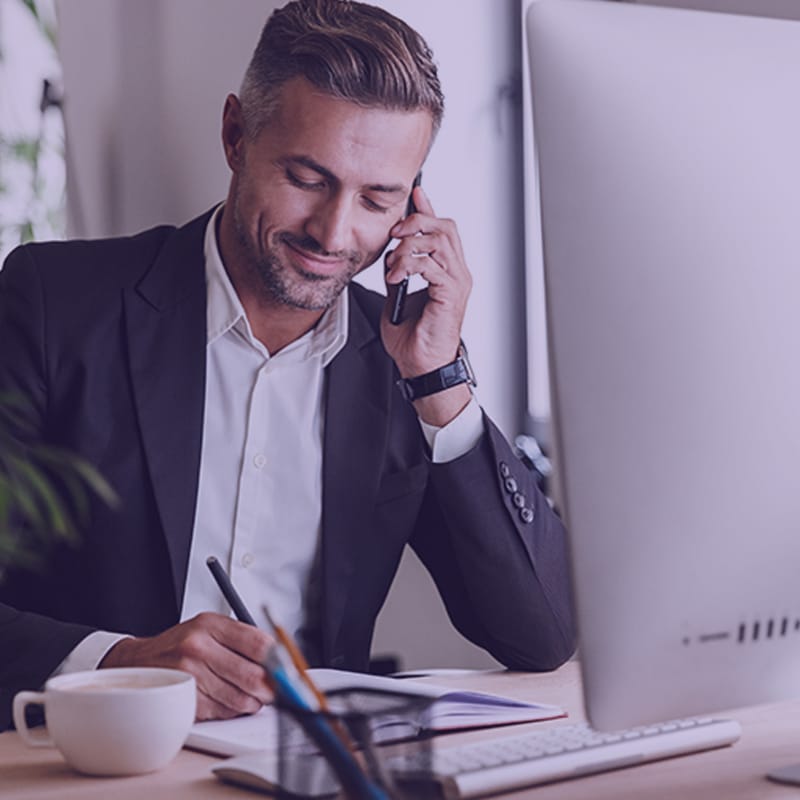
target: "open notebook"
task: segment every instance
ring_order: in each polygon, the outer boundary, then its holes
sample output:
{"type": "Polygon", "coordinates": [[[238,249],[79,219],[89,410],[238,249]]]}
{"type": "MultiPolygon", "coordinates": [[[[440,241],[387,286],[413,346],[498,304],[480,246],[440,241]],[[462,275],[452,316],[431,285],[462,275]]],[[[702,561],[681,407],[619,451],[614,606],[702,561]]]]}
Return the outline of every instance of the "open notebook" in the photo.
{"type": "MultiPolygon", "coordinates": [[[[453,690],[413,680],[390,678],[330,669],[313,669],[308,672],[322,692],[362,688],[405,693],[434,699],[429,726],[431,731],[443,731],[510,724],[557,718],[567,715],[557,706],[524,702],[489,693],[453,690]]],[[[233,756],[261,750],[273,750],[277,748],[277,720],[274,708],[267,706],[255,715],[235,718],[231,720],[198,722],[193,727],[184,746],[222,756],[233,756]]],[[[401,725],[374,732],[376,740],[383,743],[408,737],[408,729],[401,725]]]]}

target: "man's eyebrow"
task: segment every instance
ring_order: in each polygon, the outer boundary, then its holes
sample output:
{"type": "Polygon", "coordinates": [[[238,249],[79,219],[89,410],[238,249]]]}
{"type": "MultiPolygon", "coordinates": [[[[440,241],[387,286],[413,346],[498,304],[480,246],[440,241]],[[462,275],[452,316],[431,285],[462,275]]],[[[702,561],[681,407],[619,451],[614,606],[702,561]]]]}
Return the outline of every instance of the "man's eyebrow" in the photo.
{"type": "MultiPolygon", "coordinates": [[[[310,157],[302,155],[289,156],[282,160],[282,163],[285,167],[291,164],[296,164],[304,166],[318,173],[327,180],[333,182],[340,182],[336,175],[310,157]]],[[[395,194],[401,194],[405,195],[409,189],[401,184],[370,184],[364,187],[366,190],[378,193],[395,194]]]]}

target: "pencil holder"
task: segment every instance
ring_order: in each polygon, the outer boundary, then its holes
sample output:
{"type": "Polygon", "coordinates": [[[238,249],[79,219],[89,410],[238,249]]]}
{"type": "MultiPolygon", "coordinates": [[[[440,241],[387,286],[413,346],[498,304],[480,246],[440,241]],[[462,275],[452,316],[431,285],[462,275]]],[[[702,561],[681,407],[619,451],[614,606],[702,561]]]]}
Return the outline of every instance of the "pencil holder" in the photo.
{"type": "Polygon", "coordinates": [[[328,711],[310,712],[275,699],[278,712],[279,798],[346,798],[352,800],[420,800],[430,796],[424,785],[413,785],[396,777],[392,765],[413,761],[423,775],[430,771],[431,757],[429,721],[432,702],[430,698],[376,690],[359,689],[330,692],[327,696],[328,711]]]}

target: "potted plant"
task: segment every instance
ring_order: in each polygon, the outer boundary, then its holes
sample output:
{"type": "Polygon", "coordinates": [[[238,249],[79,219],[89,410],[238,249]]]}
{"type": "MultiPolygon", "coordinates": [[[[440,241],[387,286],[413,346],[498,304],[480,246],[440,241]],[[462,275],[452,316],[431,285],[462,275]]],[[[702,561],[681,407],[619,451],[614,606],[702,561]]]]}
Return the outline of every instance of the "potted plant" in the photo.
{"type": "Polygon", "coordinates": [[[90,495],[94,494],[111,505],[117,504],[117,497],[112,488],[88,462],[67,450],[43,444],[35,437],[27,402],[21,396],[0,392],[0,582],[5,571],[12,567],[34,569],[40,565],[53,545],[62,542],[74,545],[80,541],[80,523],[88,512],[90,495]]]}

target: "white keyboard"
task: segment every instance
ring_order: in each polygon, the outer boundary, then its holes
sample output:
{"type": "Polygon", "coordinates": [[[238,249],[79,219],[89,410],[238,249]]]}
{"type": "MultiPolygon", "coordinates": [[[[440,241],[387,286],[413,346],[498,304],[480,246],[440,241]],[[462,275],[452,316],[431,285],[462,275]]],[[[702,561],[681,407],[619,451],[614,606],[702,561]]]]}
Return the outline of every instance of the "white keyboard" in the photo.
{"type": "Polygon", "coordinates": [[[394,775],[420,784],[437,784],[442,797],[448,800],[477,797],[520,788],[634,765],[663,758],[695,752],[732,744],[741,736],[741,728],[738,722],[730,720],[690,718],[609,733],[598,732],[583,724],[554,726],[535,731],[456,746],[435,747],[432,754],[433,770],[424,770],[424,764],[408,758],[393,759],[390,767],[394,775]]]}

